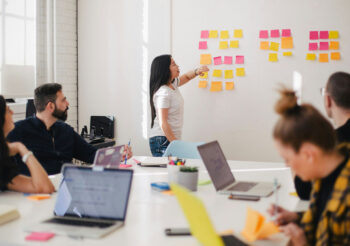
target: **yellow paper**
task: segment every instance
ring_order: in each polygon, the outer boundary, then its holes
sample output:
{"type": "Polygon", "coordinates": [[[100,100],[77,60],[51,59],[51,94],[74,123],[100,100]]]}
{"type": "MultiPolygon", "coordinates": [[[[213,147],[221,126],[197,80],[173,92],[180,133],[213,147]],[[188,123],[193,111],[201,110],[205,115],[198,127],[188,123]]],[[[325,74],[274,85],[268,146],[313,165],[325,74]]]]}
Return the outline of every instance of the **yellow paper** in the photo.
{"type": "Polygon", "coordinates": [[[234,32],[234,38],[242,38],[243,37],[243,33],[242,29],[235,29],[234,32]]]}
{"type": "Polygon", "coordinates": [[[233,90],[234,88],[234,82],[225,82],[225,89],[228,90],[233,90]]]}
{"type": "Polygon", "coordinates": [[[211,55],[209,54],[201,54],[200,57],[200,64],[205,65],[210,65],[211,63],[211,55]]]}
{"type": "Polygon", "coordinates": [[[338,50],[339,48],[339,42],[337,41],[330,41],[330,44],[329,49],[332,50],[338,50]]]}
{"type": "Polygon", "coordinates": [[[297,192],[290,192],[289,195],[293,196],[298,197],[298,196],[297,192]]]}
{"type": "Polygon", "coordinates": [[[269,53],[269,61],[272,62],[277,62],[278,60],[278,54],[276,53],[269,53]]]}
{"type": "Polygon", "coordinates": [[[268,50],[269,48],[269,42],[267,41],[261,41],[260,44],[260,49],[263,50],[268,50]]]}
{"type": "Polygon", "coordinates": [[[233,78],[233,70],[225,70],[225,79],[228,79],[233,78]]]}
{"type": "Polygon", "coordinates": [[[292,49],[293,47],[293,38],[291,37],[282,37],[281,40],[281,48],[284,49],[292,49]]]}
{"type": "Polygon", "coordinates": [[[222,75],[222,70],[214,69],[213,72],[213,77],[221,77],[222,75]]]}
{"type": "Polygon", "coordinates": [[[216,30],[210,30],[209,34],[209,38],[217,38],[218,36],[218,31],[216,30]]]}
{"type": "Polygon", "coordinates": [[[215,92],[222,91],[222,82],[220,81],[213,81],[211,82],[211,86],[210,90],[211,92],[215,92]]]}
{"type": "Polygon", "coordinates": [[[245,69],[243,68],[236,68],[236,76],[245,76],[245,69]]]}
{"type": "Polygon", "coordinates": [[[317,56],[316,58],[316,54],[312,53],[307,53],[306,58],[306,60],[316,60],[317,56]]]}
{"type": "Polygon", "coordinates": [[[340,60],[340,53],[338,52],[332,52],[331,55],[331,60],[340,60]]]}
{"type": "Polygon", "coordinates": [[[319,62],[320,62],[324,63],[329,62],[328,53],[322,53],[320,54],[319,55],[319,62]]]}
{"type": "Polygon", "coordinates": [[[230,48],[239,48],[239,40],[231,40],[230,43],[230,48]]]}
{"type": "Polygon", "coordinates": [[[204,78],[208,78],[208,72],[203,72],[201,76],[200,74],[199,77],[203,79],[204,78]]]}
{"type": "Polygon", "coordinates": [[[292,52],[283,52],[283,56],[292,56],[292,52]]]}
{"type": "Polygon", "coordinates": [[[223,39],[228,39],[229,37],[229,31],[221,31],[220,34],[220,38],[223,39]]]}
{"type": "Polygon", "coordinates": [[[258,232],[258,238],[261,239],[267,238],[269,236],[278,233],[279,231],[278,227],[272,222],[268,222],[268,223],[263,224],[259,231],[258,232]]]}
{"type": "Polygon", "coordinates": [[[270,50],[277,51],[279,50],[279,43],[275,42],[271,42],[270,46],[270,50]]]}
{"type": "Polygon", "coordinates": [[[219,49],[227,49],[228,47],[228,42],[226,41],[220,41],[219,45],[219,49]]]}
{"type": "Polygon", "coordinates": [[[339,37],[339,32],[337,31],[329,31],[329,39],[338,39],[339,37]]]}
{"type": "Polygon", "coordinates": [[[201,88],[206,88],[207,86],[207,81],[199,81],[198,87],[201,88]]]}

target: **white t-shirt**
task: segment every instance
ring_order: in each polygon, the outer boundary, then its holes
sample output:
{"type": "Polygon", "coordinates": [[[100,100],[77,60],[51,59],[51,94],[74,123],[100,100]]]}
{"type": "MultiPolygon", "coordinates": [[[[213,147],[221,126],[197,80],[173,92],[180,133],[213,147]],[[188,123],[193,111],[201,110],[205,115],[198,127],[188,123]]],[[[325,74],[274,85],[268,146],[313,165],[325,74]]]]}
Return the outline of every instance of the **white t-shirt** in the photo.
{"type": "Polygon", "coordinates": [[[160,136],[166,136],[160,126],[158,117],[159,109],[164,108],[168,108],[168,122],[174,135],[177,139],[181,139],[182,130],[183,124],[184,102],[183,98],[178,88],[180,82],[180,78],[176,78],[172,84],[175,89],[169,88],[171,87],[165,85],[161,86],[153,96],[153,100],[156,111],[156,115],[153,128],[151,128],[149,137],[160,136]]]}

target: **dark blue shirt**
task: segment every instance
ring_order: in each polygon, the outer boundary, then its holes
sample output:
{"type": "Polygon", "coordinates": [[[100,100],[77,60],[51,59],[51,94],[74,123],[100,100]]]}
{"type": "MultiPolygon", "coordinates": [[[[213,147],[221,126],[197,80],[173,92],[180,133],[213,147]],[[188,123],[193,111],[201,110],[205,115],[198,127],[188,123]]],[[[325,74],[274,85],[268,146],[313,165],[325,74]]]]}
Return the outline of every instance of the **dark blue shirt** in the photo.
{"type": "MultiPolygon", "coordinates": [[[[85,141],[79,134],[75,132],[73,128],[67,124],[61,121],[56,121],[48,131],[45,125],[41,120],[36,117],[31,117],[24,120],[16,122],[15,127],[9,134],[7,138],[9,142],[14,142],[18,141],[23,143],[29,150],[33,152],[36,157],[47,172],[50,175],[59,173],[63,164],[72,162],[73,158],[89,163],[93,163],[96,149],[85,141]]],[[[16,161],[22,174],[29,175],[29,171],[26,165],[22,162],[21,158],[18,154],[16,157],[16,161]]]]}

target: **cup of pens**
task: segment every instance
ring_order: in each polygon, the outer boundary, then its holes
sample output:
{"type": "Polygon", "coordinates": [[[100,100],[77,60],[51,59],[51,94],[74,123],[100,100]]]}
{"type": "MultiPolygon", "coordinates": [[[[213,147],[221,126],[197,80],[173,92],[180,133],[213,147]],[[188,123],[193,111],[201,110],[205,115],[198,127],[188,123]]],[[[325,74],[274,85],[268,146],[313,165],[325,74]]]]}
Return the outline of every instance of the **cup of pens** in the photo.
{"type": "Polygon", "coordinates": [[[172,183],[178,183],[178,174],[180,170],[180,167],[184,166],[186,161],[182,159],[178,159],[177,157],[169,157],[169,160],[167,168],[168,170],[168,180],[169,184],[172,183]]]}

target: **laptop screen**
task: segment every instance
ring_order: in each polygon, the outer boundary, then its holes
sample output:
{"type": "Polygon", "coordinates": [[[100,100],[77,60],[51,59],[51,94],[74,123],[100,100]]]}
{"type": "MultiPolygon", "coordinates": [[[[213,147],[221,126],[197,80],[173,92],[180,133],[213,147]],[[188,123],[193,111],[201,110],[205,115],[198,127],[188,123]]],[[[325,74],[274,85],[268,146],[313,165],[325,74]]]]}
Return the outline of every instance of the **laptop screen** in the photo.
{"type": "Polygon", "coordinates": [[[121,146],[116,146],[98,149],[96,152],[95,156],[94,163],[96,166],[113,167],[118,168],[120,164],[121,158],[122,160],[122,155],[121,151],[124,146],[125,145],[119,145],[121,146]]]}
{"type": "Polygon", "coordinates": [[[89,218],[113,220],[124,220],[126,215],[127,208],[133,174],[133,170],[109,169],[104,169],[101,167],[92,168],[79,166],[65,165],[62,173],[63,177],[59,189],[54,211],[55,215],[60,216],[70,216],[84,218],[89,218]]]}
{"type": "Polygon", "coordinates": [[[233,175],[227,162],[223,152],[218,142],[214,141],[203,145],[198,146],[198,150],[205,165],[211,178],[214,185],[217,191],[223,189],[229,185],[235,182],[234,176],[233,175]]]}

